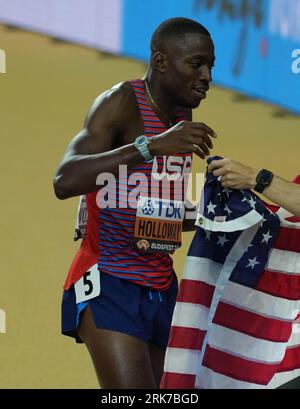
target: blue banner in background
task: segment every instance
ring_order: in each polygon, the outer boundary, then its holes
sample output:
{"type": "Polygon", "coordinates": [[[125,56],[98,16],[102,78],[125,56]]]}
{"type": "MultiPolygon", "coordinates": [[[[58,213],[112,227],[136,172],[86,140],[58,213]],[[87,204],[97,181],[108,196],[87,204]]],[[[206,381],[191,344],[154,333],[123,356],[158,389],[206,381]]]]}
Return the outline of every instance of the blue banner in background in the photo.
{"type": "Polygon", "coordinates": [[[300,114],[300,0],[152,0],[148,2],[137,0],[123,0],[123,17],[122,54],[147,61],[149,60],[151,35],[157,26],[164,20],[171,17],[182,16],[197,20],[210,31],[216,47],[216,66],[213,73],[215,83],[270,102],[300,114]]]}

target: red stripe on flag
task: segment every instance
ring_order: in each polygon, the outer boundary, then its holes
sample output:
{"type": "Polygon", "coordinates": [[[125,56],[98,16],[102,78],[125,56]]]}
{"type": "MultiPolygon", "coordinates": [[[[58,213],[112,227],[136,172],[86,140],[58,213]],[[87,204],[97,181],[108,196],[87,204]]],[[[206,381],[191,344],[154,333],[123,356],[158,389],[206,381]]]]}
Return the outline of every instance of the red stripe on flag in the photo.
{"type": "Polygon", "coordinates": [[[275,342],[287,342],[290,337],[292,329],[292,323],[266,317],[222,302],[219,302],[213,322],[217,324],[231,329],[257,338],[275,342]]]}
{"type": "Polygon", "coordinates": [[[201,350],[204,338],[206,334],[206,331],[201,330],[193,328],[180,327],[176,326],[172,326],[170,334],[168,347],[177,348],[181,348],[193,350],[201,350]]]}
{"type": "Polygon", "coordinates": [[[274,248],[282,250],[295,252],[299,253],[300,251],[300,242],[299,238],[300,234],[300,230],[297,228],[289,228],[281,226],[280,229],[278,237],[275,242],[273,248],[274,248]]]}
{"type": "Polygon", "coordinates": [[[195,385],[196,375],[180,374],[165,372],[162,378],[160,386],[161,389],[194,389],[195,385]]]}
{"type": "Polygon", "coordinates": [[[294,216],[290,217],[285,219],[288,221],[294,223],[300,223],[300,217],[294,216]]]}
{"type": "Polygon", "coordinates": [[[300,368],[300,344],[299,346],[291,348],[287,348],[285,356],[282,362],[278,371],[279,372],[291,371],[300,368]]]}
{"type": "Polygon", "coordinates": [[[204,358],[203,365],[216,372],[228,376],[241,381],[259,384],[263,385],[267,385],[277,371],[279,364],[268,364],[251,361],[244,358],[237,357],[225,352],[220,351],[208,346],[204,358]]]}
{"type": "Polygon", "coordinates": [[[182,279],[180,285],[179,293],[178,295],[177,302],[185,302],[203,305],[207,307],[210,307],[215,287],[199,281],[195,280],[190,280],[182,279]]]}
{"type": "Polygon", "coordinates": [[[260,278],[256,289],[259,291],[270,294],[274,296],[286,299],[293,300],[300,300],[300,275],[269,271],[270,270],[265,270],[260,278]]]}

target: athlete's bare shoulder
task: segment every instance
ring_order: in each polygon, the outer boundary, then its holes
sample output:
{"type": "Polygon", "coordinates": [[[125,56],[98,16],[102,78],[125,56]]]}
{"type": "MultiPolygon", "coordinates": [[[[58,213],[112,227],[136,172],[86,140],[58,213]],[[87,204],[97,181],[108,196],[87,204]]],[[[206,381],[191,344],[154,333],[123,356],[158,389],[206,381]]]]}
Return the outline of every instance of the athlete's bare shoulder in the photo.
{"type": "Polygon", "coordinates": [[[101,94],[96,98],[96,101],[108,100],[112,100],[115,103],[124,103],[128,102],[132,99],[134,99],[134,90],[129,81],[125,81],[117,84],[113,86],[112,87],[101,94]]]}
{"type": "Polygon", "coordinates": [[[96,98],[88,112],[83,129],[72,139],[67,148],[63,161],[75,155],[90,155],[111,150],[122,145],[118,140],[119,135],[125,132],[128,128],[130,123],[134,123],[139,115],[134,91],[129,82],[124,82],[114,86],[101,94],[96,98]]]}
{"type": "Polygon", "coordinates": [[[120,122],[127,120],[133,115],[137,114],[137,105],[134,91],[129,81],[125,81],[115,85],[98,96],[93,103],[86,117],[86,125],[93,126],[93,122],[97,122],[99,120],[103,121],[103,117],[108,122],[113,123],[116,125],[120,122]]]}

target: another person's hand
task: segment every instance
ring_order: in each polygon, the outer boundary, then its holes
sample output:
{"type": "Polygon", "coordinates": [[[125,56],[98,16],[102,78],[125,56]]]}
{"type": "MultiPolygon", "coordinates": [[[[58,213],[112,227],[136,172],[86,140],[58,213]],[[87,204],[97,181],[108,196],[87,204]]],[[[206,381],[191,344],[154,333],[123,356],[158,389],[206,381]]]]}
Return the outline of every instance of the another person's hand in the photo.
{"type": "Polygon", "coordinates": [[[258,171],[252,168],[230,159],[213,160],[208,167],[208,172],[213,174],[214,176],[219,177],[221,176],[221,182],[222,186],[235,189],[253,189],[256,185],[256,178],[258,171]]]}

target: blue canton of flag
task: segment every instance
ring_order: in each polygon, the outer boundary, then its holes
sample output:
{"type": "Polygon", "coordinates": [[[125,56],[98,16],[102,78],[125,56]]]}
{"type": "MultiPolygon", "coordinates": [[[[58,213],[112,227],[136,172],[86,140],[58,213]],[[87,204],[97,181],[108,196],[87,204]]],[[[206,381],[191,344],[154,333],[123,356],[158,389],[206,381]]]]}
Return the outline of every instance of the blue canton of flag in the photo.
{"type": "MultiPolygon", "coordinates": [[[[232,268],[229,279],[237,283],[254,288],[267,262],[269,253],[278,235],[280,223],[278,216],[267,209],[259,198],[249,190],[233,190],[221,187],[220,179],[207,172],[202,200],[196,223],[197,230],[189,250],[188,256],[208,258],[221,264],[228,263],[232,268]],[[229,264],[228,255],[232,259],[229,264]]],[[[208,164],[213,160],[221,158],[216,157],[208,159],[208,164]]]]}

